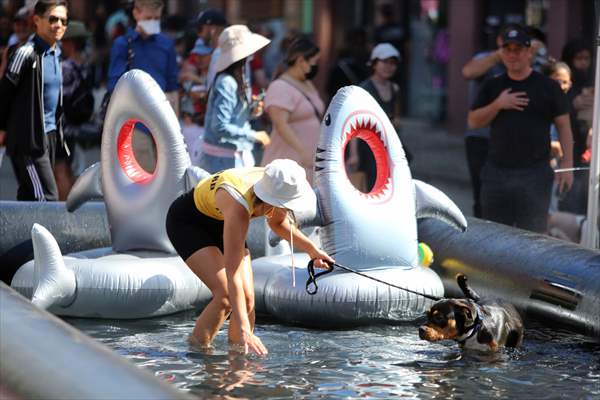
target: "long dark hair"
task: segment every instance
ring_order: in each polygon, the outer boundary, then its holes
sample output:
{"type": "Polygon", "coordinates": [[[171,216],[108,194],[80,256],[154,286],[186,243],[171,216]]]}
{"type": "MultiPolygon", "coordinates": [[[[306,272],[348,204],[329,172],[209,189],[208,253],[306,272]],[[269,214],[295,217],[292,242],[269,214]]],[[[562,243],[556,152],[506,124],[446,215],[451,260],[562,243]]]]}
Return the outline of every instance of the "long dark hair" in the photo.
{"type": "Polygon", "coordinates": [[[573,69],[573,63],[575,56],[579,53],[583,51],[588,51],[591,56],[593,54],[589,46],[585,43],[583,39],[573,39],[566,44],[562,49],[561,60],[565,62],[573,69]]]}
{"type": "Polygon", "coordinates": [[[245,65],[247,58],[244,58],[235,62],[225,69],[220,74],[224,73],[230,75],[236,80],[238,88],[238,95],[240,100],[248,102],[247,95],[247,83],[244,77],[244,71],[245,65]]]}
{"type": "Polygon", "coordinates": [[[287,50],[286,54],[285,61],[288,67],[293,65],[300,56],[307,60],[318,54],[320,50],[318,46],[312,41],[304,36],[299,36],[292,41],[287,50]]]}
{"type": "Polygon", "coordinates": [[[587,70],[580,70],[574,67],[574,60],[577,54],[583,51],[587,51],[592,59],[593,61],[593,53],[590,47],[585,43],[583,39],[574,39],[569,42],[563,47],[561,59],[568,64],[571,69],[574,94],[579,92],[579,88],[593,84],[592,77],[593,79],[593,63],[591,63],[587,70]]]}

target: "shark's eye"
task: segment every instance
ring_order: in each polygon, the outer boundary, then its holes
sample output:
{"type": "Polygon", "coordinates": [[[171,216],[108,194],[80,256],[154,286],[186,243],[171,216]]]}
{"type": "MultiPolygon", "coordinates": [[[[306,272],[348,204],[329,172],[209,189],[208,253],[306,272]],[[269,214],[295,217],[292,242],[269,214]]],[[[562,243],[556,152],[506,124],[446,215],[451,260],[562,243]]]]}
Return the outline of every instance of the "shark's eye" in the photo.
{"type": "Polygon", "coordinates": [[[331,122],[331,118],[329,113],[325,116],[325,120],[324,121],[326,126],[329,126],[331,122]]]}

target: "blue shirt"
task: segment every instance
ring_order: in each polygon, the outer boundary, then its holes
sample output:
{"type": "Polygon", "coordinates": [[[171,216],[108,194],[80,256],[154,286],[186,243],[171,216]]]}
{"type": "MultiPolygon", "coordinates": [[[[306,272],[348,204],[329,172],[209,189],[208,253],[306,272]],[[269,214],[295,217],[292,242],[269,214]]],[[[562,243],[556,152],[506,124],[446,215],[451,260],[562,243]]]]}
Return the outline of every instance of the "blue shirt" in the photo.
{"type": "Polygon", "coordinates": [[[161,33],[143,39],[139,33],[129,27],[126,34],[121,36],[116,39],[111,49],[107,86],[107,91],[112,91],[120,77],[127,71],[128,55],[128,36],[132,41],[131,46],[134,54],[130,69],[139,69],[144,71],[151,75],[164,92],[170,92],[178,90],[178,84],[177,79],[178,73],[175,48],[173,40],[161,33]]]}
{"type": "Polygon", "coordinates": [[[214,86],[210,91],[205,119],[205,128],[204,141],[210,144],[242,151],[247,150],[251,150],[255,141],[256,133],[250,126],[249,121],[250,115],[250,110],[248,102],[241,99],[238,92],[238,85],[235,79],[230,75],[225,73],[221,73],[215,79],[214,86]]]}
{"type": "Polygon", "coordinates": [[[39,36],[35,35],[33,40],[40,48],[45,49],[42,56],[43,88],[44,126],[45,133],[57,130],[56,121],[56,113],[59,102],[59,98],[62,84],[62,70],[60,64],[60,56],[61,52],[58,44],[52,48],[42,39],[39,36]]]}

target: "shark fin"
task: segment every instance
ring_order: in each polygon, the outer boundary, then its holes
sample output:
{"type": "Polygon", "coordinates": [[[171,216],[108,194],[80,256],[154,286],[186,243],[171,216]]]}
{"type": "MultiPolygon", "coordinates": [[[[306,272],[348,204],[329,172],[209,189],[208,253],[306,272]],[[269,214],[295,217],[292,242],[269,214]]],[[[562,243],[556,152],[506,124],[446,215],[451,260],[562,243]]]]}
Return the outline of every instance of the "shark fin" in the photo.
{"type": "Polygon", "coordinates": [[[103,197],[101,181],[101,165],[99,161],[86,169],[83,172],[75,182],[67,197],[66,203],[66,207],[69,212],[72,212],[76,210],[84,203],[93,199],[102,199],[103,197]]]}
{"type": "Polygon", "coordinates": [[[32,299],[32,303],[41,308],[47,309],[54,305],[63,306],[67,306],[72,303],[75,297],[76,283],[74,272],[66,268],[63,258],[56,240],[50,232],[41,225],[37,224],[33,225],[31,233],[34,251],[34,287],[32,299]]]}
{"type": "Polygon", "coordinates": [[[435,218],[444,222],[461,231],[465,231],[467,227],[467,222],[464,216],[456,204],[441,191],[433,186],[421,181],[413,179],[413,183],[415,191],[416,207],[416,218],[435,218]]]}

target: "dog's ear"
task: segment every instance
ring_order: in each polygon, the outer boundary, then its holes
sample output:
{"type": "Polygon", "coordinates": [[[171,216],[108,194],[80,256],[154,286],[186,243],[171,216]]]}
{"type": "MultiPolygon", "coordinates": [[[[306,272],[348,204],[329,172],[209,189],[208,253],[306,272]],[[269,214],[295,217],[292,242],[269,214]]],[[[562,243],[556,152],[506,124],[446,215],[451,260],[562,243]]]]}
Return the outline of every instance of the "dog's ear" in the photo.
{"type": "Polygon", "coordinates": [[[456,309],[454,313],[457,324],[461,326],[461,328],[467,328],[471,327],[474,323],[477,317],[473,307],[468,301],[464,300],[459,300],[456,304],[456,309]]]}
{"type": "Polygon", "coordinates": [[[471,308],[469,307],[463,307],[462,309],[466,320],[469,321],[474,321],[473,313],[471,308]]]}

